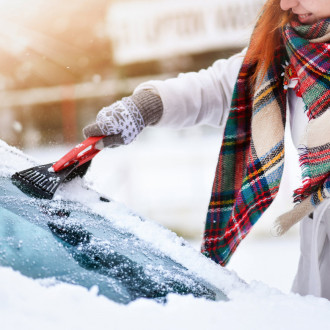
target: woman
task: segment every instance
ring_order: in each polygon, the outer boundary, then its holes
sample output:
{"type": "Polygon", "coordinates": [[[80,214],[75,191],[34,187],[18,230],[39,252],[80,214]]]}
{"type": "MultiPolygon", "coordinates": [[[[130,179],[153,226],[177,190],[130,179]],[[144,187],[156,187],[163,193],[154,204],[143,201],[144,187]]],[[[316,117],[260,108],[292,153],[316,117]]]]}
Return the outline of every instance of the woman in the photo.
{"type": "Polygon", "coordinates": [[[330,298],[330,282],[326,279],[330,266],[330,209],[328,205],[330,186],[328,175],[330,171],[330,132],[327,127],[330,115],[330,60],[330,4],[328,0],[267,0],[252,36],[249,48],[227,60],[218,60],[209,68],[196,73],[181,74],[176,78],[163,81],[151,81],[138,86],[133,95],[101,110],[94,124],[87,126],[84,130],[85,136],[106,135],[104,142],[108,147],[130,143],[148,125],[182,127],[203,124],[224,127],[224,133],[206,222],[202,252],[222,265],[226,265],[239,243],[248,233],[253,225],[272,202],[278,191],[284,164],[284,131],[287,113],[289,114],[293,141],[299,149],[303,181],[302,187],[296,190],[294,196],[298,206],[277,220],[277,230],[280,235],[301,218],[301,259],[293,288],[295,292],[330,298]]]}

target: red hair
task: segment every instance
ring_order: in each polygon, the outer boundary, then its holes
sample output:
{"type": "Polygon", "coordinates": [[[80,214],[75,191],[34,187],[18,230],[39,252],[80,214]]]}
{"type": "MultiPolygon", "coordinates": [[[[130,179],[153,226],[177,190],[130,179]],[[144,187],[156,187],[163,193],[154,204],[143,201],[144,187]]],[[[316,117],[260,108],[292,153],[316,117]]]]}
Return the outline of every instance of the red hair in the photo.
{"type": "Polygon", "coordinates": [[[252,82],[255,83],[258,75],[261,74],[262,79],[265,76],[267,69],[274,58],[275,50],[281,45],[280,28],[290,20],[291,14],[280,9],[280,0],[268,0],[264,5],[253,33],[246,57],[249,62],[256,64],[256,71],[252,78],[252,82]]]}

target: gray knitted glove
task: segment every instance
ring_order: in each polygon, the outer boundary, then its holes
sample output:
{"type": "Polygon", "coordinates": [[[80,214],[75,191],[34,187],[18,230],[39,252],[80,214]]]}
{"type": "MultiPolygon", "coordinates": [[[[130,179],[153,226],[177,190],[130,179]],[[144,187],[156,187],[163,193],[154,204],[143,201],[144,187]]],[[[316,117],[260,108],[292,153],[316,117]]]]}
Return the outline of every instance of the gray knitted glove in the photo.
{"type": "Polygon", "coordinates": [[[159,96],[148,90],[143,90],[129,97],[126,97],[105,108],[101,109],[96,118],[96,122],[85,127],[83,131],[85,137],[105,135],[106,137],[102,140],[105,147],[114,147],[125,144],[125,145],[131,143],[142,130],[146,126],[156,124],[162,116],[163,108],[161,100],[159,96]]]}

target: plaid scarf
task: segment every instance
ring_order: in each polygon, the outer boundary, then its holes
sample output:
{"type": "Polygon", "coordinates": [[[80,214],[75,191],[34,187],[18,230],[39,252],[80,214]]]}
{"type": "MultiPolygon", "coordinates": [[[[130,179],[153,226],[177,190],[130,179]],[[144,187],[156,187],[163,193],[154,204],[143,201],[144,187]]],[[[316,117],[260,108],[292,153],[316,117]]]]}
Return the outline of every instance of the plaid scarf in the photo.
{"type": "Polygon", "coordinates": [[[284,165],[284,133],[286,118],[286,91],[284,87],[283,64],[289,59],[290,65],[296,73],[298,78],[297,90],[305,103],[309,119],[307,139],[301,149],[300,160],[304,185],[295,192],[295,201],[300,202],[308,199],[308,206],[301,209],[294,208],[299,218],[310,212],[311,208],[321,202],[321,196],[326,197],[326,189],[330,184],[326,179],[330,171],[330,136],[318,140],[320,126],[329,131],[323,116],[330,116],[330,111],[326,111],[330,104],[330,47],[326,42],[330,40],[330,19],[326,19],[312,25],[301,25],[295,20],[281,29],[282,45],[276,50],[274,60],[269,67],[265,76],[255,90],[248,80],[255,71],[255,65],[244,60],[237,79],[233,94],[231,107],[224,134],[211,195],[204,234],[202,252],[209,257],[222,265],[226,265],[236,248],[274,199],[278,191],[284,165]],[[309,130],[310,125],[315,127],[309,130]]]}

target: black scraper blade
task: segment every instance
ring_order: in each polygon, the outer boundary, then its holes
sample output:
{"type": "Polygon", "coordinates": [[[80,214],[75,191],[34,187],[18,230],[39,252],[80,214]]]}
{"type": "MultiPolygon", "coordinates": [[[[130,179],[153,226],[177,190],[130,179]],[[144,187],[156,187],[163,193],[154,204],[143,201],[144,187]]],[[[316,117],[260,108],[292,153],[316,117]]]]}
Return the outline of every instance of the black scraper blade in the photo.
{"type": "Polygon", "coordinates": [[[11,178],[13,183],[22,191],[26,194],[33,197],[44,199],[52,199],[57,189],[62,183],[67,182],[78,176],[82,177],[86,173],[91,161],[89,161],[79,167],[79,163],[73,164],[60,171],[56,172],[52,171],[52,166],[54,163],[47,164],[38,166],[15,173],[11,178]]]}

